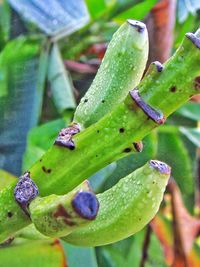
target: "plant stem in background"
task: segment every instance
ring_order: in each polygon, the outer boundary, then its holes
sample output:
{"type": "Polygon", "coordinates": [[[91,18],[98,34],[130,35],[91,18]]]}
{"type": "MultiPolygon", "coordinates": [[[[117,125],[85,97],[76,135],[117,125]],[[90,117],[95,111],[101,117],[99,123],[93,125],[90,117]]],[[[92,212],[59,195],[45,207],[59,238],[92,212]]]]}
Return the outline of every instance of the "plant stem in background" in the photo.
{"type": "Polygon", "coordinates": [[[176,15],[176,0],[161,0],[152,8],[144,22],[148,28],[150,48],[149,53],[148,65],[153,61],[157,60],[162,63],[166,61],[170,57],[173,43],[174,27],[176,15]]]}
{"type": "Polygon", "coordinates": [[[145,264],[148,258],[148,250],[150,243],[151,232],[152,232],[150,225],[147,225],[146,232],[144,239],[144,241],[142,251],[142,256],[141,260],[140,267],[145,267],[145,264]]]}

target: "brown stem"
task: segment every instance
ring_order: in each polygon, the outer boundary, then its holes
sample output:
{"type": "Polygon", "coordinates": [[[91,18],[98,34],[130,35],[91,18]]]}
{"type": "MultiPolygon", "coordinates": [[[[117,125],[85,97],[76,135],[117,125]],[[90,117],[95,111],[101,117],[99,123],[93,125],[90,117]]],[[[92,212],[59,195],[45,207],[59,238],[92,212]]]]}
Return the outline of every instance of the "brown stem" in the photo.
{"type": "Polygon", "coordinates": [[[152,9],[149,14],[145,20],[146,25],[149,33],[150,49],[149,58],[147,66],[152,62],[156,60],[160,61],[162,63],[166,61],[169,57],[170,56],[173,42],[173,32],[175,20],[175,14],[176,0],[160,0],[152,9]]]}
{"type": "Polygon", "coordinates": [[[150,239],[152,230],[150,226],[150,224],[148,224],[144,240],[142,251],[142,256],[141,260],[140,267],[145,267],[145,262],[147,261],[148,257],[148,248],[150,244],[150,239]]]}

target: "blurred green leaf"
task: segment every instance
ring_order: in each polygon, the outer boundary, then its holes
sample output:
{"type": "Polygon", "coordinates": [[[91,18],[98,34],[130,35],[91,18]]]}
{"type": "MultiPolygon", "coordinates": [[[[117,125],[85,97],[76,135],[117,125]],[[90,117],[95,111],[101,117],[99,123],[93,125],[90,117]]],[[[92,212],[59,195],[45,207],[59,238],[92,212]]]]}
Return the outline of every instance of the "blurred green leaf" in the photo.
{"type": "Polygon", "coordinates": [[[66,267],[66,261],[63,250],[61,246],[58,242],[46,241],[34,241],[30,242],[27,242],[23,244],[13,245],[6,247],[1,248],[0,251],[1,266],[4,267],[41,267],[62,267],[60,266],[66,267]]]}
{"type": "Polygon", "coordinates": [[[148,250],[148,257],[147,261],[145,265],[145,267],[167,267],[164,256],[163,250],[158,239],[154,233],[151,233],[150,242],[150,244],[148,250]]]}
{"type": "Polygon", "coordinates": [[[93,19],[97,17],[102,14],[105,10],[106,8],[106,4],[104,0],[100,0],[96,1],[92,0],[87,0],[84,2],[86,2],[90,15],[93,19]]]}
{"type": "Polygon", "coordinates": [[[160,160],[165,162],[171,166],[172,170],[172,176],[174,177],[178,184],[182,192],[186,194],[185,196],[192,193],[194,189],[194,185],[192,169],[192,164],[190,159],[189,154],[182,140],[181,139],[179,134],[171,133],[162,133],[160,132],[158,136],[158,153],[157,158],[160,160]]]}
{"type": "Polygon", "coordinates": [[[44,78],[46,74],[46,55],[48,52],[47,44],[44,49],[42,46],[42,39],[36,38],[19,37],[7,43],[0,55],[0,105],[1,109],[0,118],[0,167],[17,175],[21,174],[21,167],[22,155],[25,149],[27,132],[32,127],[36,125],[40,114],[41,108],[44,84],[44,78]]]}
{"type": "Polygon", "coordinates": [[[117,165],[116,162],[114,162],[112,163],[101,170],[99,171],[91,177],[90,176],[89,182],[90,180],[90,184],[95,193],[99,193],[97,192],[101,191],[102,186],[105,182],[107,178],[111,175],[116,168],[117,165]]]}
{"type": "Polygon", "coordinates": [[[177,111],[177,113],[192,120],[199,121],[200,121],[200,104],[198,103],[194,103],[190,102],[186,104],[177,111]]]}
{"type": "Polygon", "coordinates": [[[142,166],[149,160],[155,157],[156,156],[157,146],[157,139],[156,132],[154,132],[144,138],[143,143],[144,147],[142,152],[138,153],[137,152],[131,155],[119,160],[116,162],[117,166],[113,172],[108,178],[105,182],[104,187],[103,185],[104,190],[108,189],[109,188],[119,181],[119,179],[126,176],[138,168],[142,166]]]}
{"type": "Polygon", "coordinates": [[[69,267],[98,267],[94,248],[84,248],[70,245],[65,242],[62,242],[63,247],[67,258],[67,260],[69,267]]]}
{"type": "Polygon", "coordinates": [[[142,249],[145,231],[146,230],[143,230],[126,239],[113,244],[108,245],[96,248],[99,267],[134,267],[139,267],[140,265],[142,254],[142,249]]]}
{"type": "Polygon", "coordinates": [[[62,114],[67,110],[69,111],[69,110],[73,111],[75,109],[76,105],[73,93],[73,86],[71,78],[65,67],[60,54],[59,49],[56,43],[54,43],[51,49],[48,66],[48,79],[50,83],[51,90],[54,102],[59,112],[62,114]]]}
{"type": "Polygon", "coordinates": [[[23,157],[23,169],[24,171],[28,169],[33,164],[44,154],[53,143],[61,128],[65,127],[65,121],[62,119],[58,119],[33,128],[29,131],[28,136],[26,150],[23,157]]]}
{"type": "Polygon", "coordinates": [[[0,170],[0,191],[5,187],[9,185],[11,183],[16,179],[16,177],[10,173],[1,169],[0,170]]]}
{"type": "Polygon", "coordinates": [[[182,40],[185,35],[185,33],[190,32],[194,30],[196,30],[195,24],[195,20],[196,18],[190,14],[189,14],[187,18],[184,22],[185,23],[181,24],[177,23],[176,27],[175,36],[175,45],[174,45],[176,49],[180,44],[181,44],[182,40]]]}
{"type": "Polygon", "coordinates": [[[132,18],[136,20],[140,20],[144,19],[144,18],[148,13],[157,1],[158,0],[147,0],[135,5],[127,10],[121,13],[115,17],[115,21],[122,23],[127,19],[132,18]]]}
{"type": "Polygon", "coordinates": [[[10,25],[11,19],[10,8],[6,1],[1,2],[3,3],[0,2],[0,50],[2,49],[5,44],[6,40],[7,42],[9,37],[10,31],[10,25]]]}
{"type": "Polygon", "coordinates": [[[190,128],[180,127],[180,129],[181,133],[185,135],[193,144],[200,148],[200,129],[198,128],[190,128]]]}

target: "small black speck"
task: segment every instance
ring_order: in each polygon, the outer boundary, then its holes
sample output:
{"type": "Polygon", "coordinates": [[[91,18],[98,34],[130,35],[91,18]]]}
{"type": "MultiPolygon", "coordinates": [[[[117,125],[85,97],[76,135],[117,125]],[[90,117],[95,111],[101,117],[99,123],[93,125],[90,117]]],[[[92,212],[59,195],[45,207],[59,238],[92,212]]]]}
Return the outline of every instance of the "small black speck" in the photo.
{"type": "Polygon", "coordinates": [[[88,102],[88,99],[84,99],[84,103],[88,102]]]}
{"type": "Polygon", "coordinates": [[[98,133],[101,131],[97,130],[97,134],[98,133]]]}
{"type": "Polygon", "coordinates": [[[176,93],[176,86],[172,86],[170,89],[170,91],[174,93],[175,91],[176,93]]]}
{"type": "Polygon", "coordinates": [[[126,130],[124,128],[120,128],[119,131],[121,133],[122,133],[126,130]]]}
{"type": "Polygon", "coordinates": [[[7,214],[7,215],[10,219],[13,215],[13,213],[9,211],[7,214]]]}
{"type": "Polygon", "coordinates": [[[105,100],[100,101],[103,103],[105,103],[105,100]]]}
{"type": "Polygon", "coordinates": [[[141,221],[141,218],[139,218],[139,221],[141,221]]]}
{"type": "Polygon", "coordinates": [[[131,148],[125,148],[124,151],[126,153],[130,152],[131,150],[131,148]]]}
{"type": "Polygon", "coordinates": [[[42,166],[42,170],[46,173],[51,173],[52,170],[50,169],[48,169],[44,166],[42,166]]]}
{"type": "Polygon", "coordinates": [[[98,157],[98,155],[95,156],[98,157]]]}

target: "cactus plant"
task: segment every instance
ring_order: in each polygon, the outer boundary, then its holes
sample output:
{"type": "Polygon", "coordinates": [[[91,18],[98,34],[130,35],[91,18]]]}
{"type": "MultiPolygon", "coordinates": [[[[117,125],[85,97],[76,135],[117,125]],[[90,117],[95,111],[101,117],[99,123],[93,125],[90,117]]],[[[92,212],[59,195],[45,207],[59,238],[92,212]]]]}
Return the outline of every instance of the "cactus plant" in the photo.
{"type": "MultiPolygon", "coordinates": [[[[116,160],[132,153],[140,149],[137,142],[140,140],[155,128],[164,123],[165,119],[188,100],[192,96],[200,92],[200,72],[199,68],[200,58],[200,35],[198,30],[195,34],[187,33],[182,43],[174,55],[163,66],[157,62],[153,63],[146,75],[138,87],[131,90],[125,99],[114,107],[110,112],[106,114],[98,121],[79,133],[71,134],[67,130],[67,136],[61,134],[64,140],[70,141],[74,144],[71,148],[62,146],[55,143],[43,157],[30,168],[29,172],[31,178],[38,187],[40,197],[47,197],[52,194],[62,195],[67,194],[91,175],[108,164],[116,160]]],[[[17,203],[14,194],[14,190],[16,187],[16,181],[11,184],[0,192],[0,206],[2,207],[0,213],[0,241],[2,242],[11,236],[17,231],[31,223],[31,219],[17,203]]],[[[30,212],[32,204],[30,204],[30,212]]]]}

